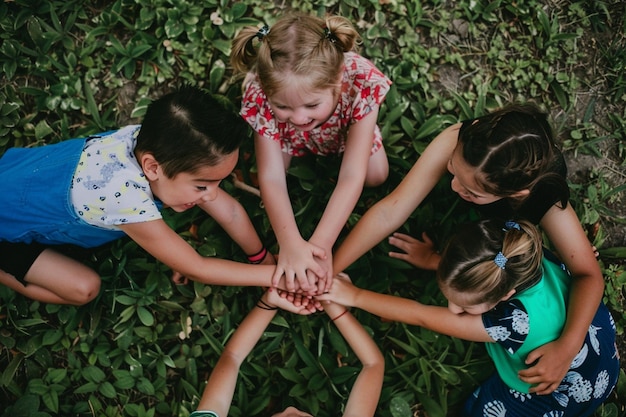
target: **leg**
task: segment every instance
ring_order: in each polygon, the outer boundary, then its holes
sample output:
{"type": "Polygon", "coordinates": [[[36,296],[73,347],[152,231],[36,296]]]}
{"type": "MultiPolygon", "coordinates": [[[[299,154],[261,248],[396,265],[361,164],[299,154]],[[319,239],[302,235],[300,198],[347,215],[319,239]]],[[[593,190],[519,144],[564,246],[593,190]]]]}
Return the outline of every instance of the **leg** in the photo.
{"type": "Polygon", "coordinates": [[[86,266],[74,260],[49,249],[45,249],[36,259],[24,277],[24,283],[20,282],[16,277],[0,269],[0,283],[29,298],[47,303],[80,305],[88,303],[96,297],[100,289],[100,277],[92,270],[86,266]]]}
{"type": "Polygon", "coordinates": [[[380,149],[371,155],[368,166],[365,181],[365,186],[372,187],[380,185],[387,179],[389,171],[389,165],[387,157],[384,148],[380,148],[380,149]]]}

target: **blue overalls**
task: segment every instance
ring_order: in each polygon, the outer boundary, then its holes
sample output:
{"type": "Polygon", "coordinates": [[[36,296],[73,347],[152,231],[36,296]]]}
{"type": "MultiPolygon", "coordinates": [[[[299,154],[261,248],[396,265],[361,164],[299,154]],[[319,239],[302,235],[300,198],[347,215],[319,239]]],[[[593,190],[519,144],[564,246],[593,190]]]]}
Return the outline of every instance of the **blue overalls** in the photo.
{"type": "Polygon", "coordinates": [[[0,240],[29,243],[34,241],[49,245],[72,244],[88,248],[96,247],[125,236],[123,231],[109,230],[86,224],[74,211],[70,198],[70,185],[87,138],[66,140],[57,144],[33,148],[12,148],[6,151],[0,161],[0,240]]]}

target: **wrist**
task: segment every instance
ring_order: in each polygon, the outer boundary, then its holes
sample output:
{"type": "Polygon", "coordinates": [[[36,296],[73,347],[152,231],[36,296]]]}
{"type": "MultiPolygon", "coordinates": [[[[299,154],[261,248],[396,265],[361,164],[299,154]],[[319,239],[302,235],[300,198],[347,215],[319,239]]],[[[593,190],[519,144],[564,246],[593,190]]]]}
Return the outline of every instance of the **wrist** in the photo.
{"type": "Polygon", "coordinates": [[[331,317],[331,320],[334,322],[343,317],[344,317],[349,310],[348,308],[344,308],[343,311],[336,315],[331,317]]]}
{"type": "Polygon", "coordinates": [[[266,257],[268,253],[267,247],[263,246],[260,251],[256,253],[251,255],[247,255],[247,258],[250,263],[254,264],[258,264],[262,262],[266,257]]]}
{"type": "Polygon", "coordinates": [[[279,308],[275,305],[274,305],[268,301],[265,295],[259,299],[256,305],[256,307],[264,310],[273,311],[277,310],[279,308]]]}

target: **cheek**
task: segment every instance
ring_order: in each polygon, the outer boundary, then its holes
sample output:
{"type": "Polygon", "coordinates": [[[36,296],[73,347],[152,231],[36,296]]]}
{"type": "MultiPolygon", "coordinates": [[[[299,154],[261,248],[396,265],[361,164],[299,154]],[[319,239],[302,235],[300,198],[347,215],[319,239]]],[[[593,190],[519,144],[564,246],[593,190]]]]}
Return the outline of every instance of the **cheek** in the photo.
{"type": "Polygon", "coordinates": [[[288,118],[288,112],[278,109],[279,110],[274,109],[273,112],[273,113],[277,120],[278,120],[281,122],[285,122],[288,118]]]}

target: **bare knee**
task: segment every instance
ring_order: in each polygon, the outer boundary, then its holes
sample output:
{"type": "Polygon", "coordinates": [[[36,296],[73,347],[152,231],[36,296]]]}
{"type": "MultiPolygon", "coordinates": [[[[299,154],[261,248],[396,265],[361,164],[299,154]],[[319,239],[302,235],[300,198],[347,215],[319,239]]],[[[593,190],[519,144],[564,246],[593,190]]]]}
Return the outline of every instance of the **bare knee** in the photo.
{"type": "Polygon", "coordinates": [[[389,171],[389,166],[386,154],[383,148],[371,155],[367,171],[364,185],[367,187],[375,187],[380,185],[384,183],[388,177],[389,171]]]}
{"type": "Polygon", "coordinates": [[[375,170],[373,169],[368,170],[365,181],[365,187],[375,187],[381,185],[385,182],[388,177],[389,169],[387,165],[375,170]]]}
{"type": "Polygon", "coordinates": [[[101,285],[100,277],[93,271],[89,274],[81,277],[77,281],[74,290],[72,294],[68,294],[67,299],[70,304],[79,305],[87,304],[97,297],[100,291],[101,285]]]}

